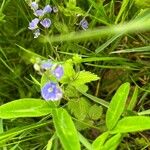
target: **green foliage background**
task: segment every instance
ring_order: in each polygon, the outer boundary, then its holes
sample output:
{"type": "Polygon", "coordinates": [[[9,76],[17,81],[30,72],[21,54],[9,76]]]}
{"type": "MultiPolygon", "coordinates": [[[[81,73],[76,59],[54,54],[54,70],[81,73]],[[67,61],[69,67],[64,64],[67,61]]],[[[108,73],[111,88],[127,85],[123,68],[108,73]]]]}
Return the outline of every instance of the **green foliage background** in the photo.
{"type": "Polygon", "coordinates": [[[84,1],[80,0],[61,0],[63,1],[51,0],[39,1],[40,8],[48,4],[58,7],[58,13],[50,15],[52,21],[52,25],[50,29],[44,32],[38,39],[34,39],[32,33],[28,28],[28,24],[34,17],[33,13],[28,4],[31,1],[25,0],[0,0],[0,105],[0,148],[4,150],[27,150],[31,149],[46,150],[59,150],[64,149],[68,150],[89,149],[100,150],[119,149],[123,150],[128,149],[148,149],[150,146],[149,134],[150,124],[150,103],[149,99],[150,85],[149,79],[150,73],[150,65],[149,61],[150,55],[150,2],[147,0],[139,1],[141,0],[109,0],[88,0],[84,1]],[[59,83],[63,84],[64,96],[61,102],[53,103],[42,100],[40,92],[40,86],[46,83],[49,79],[46,71],[41,77],[38,72],[34,70],[33,65],[40,59],[49,59],[50,57],[54,62],[63,64],[65,74],[59,83]],[[79,22],[85,17],[89,23],[89,28],[85,31],[79,26],[79,22]]]}

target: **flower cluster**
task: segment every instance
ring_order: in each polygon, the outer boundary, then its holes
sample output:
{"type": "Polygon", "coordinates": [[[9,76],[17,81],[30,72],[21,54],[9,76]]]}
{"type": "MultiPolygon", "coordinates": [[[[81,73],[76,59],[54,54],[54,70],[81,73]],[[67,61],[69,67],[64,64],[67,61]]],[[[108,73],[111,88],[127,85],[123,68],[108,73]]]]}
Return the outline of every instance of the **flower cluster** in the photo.
{"type": "Polygon", "coordinates": [[[62,65],[58,65],[54,63],[49,59],[47,60],[45,60],[41,61],[40,68],[43,70],[50,70],[53,75],[53,77],[54,75],[56,79],[59,80],[60,80],[64,73],[64,71],[62,65]]]}
{"type": "Polygon", "coordinates": [[[35,18],[29,23],[29,27],[28,28],[33,31],[34,37],[35,38],[37,38],[40,34],[40,30],[38,25],[40,24],[41,26],[45,28],[49,28],[50,27],[52,22],[51,21],[49,18],[44,18],[46,14],[48,14],[52,12],[52,10],[55,14],[58,10],[57,11],[57,7],[51,7],[50,5],[46,5],[43,9],[39,9],[39,7],[38,3],[34,2],[31,2],[30,6],[33,11],[33,14],[37,17],[35,18]]]}
{"type": "Polygon", "coordinates": [[[61,99],[63,95],[62,90],[59,85],[58,82],[64,74],[64,70],[62,65],[58,64],[60,65],[58,65],[54,63],[49,59],[47,60],[45,60],[41,61],[40,66],[41,69],[44,70],[50,70],[51,74],[58,80],[56,82],[50,81],[49,81],[42,87],[41,92],[42,97],[46,100],[50,100],[54,101],[59,100],[61,99]]]}

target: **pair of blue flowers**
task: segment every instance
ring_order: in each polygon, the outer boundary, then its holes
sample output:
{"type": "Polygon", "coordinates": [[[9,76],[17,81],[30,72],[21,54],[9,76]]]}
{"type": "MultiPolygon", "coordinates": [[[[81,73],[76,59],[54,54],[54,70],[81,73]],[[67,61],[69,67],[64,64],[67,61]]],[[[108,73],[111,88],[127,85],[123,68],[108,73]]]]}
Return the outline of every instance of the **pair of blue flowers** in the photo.
{"type": "MultiPolygon", "coordinates": [[[[41,92],[42,97],[46,100],[56,101],[61,99],[63,95],[63,94],[62,90],[57,82],[50,81],[48,82],[42,87],[41,92]]],[[[46,60],[48,61],[43,61],[41,64],[41,69],[48,70],[50,70],[53,75],[58,81],[60,80],[64,73],[64,71],[62,65],[60,65],[54,66],[56,65],[52,63],[51,60],[46,60]]]]}
{"type": "Polygon", "coordinates": [[[48,18],[42,18],[47,14],[52,12],[52,11],[56,12],[56,8],[54,7],[53,9],[50,5],[46,5],[43,9],[39,9],[38,3],[34,2],[33,1],[30,5],[30,6],[34,13],[33,14],[37,17],[35,18],[29,23],[29,27],[28,28],[33,31],[34,31],[33,34],[34,34],[34,38],[37,38],[40,34],[40,30],[38,26],[39,22],[44,28],[49,28],[51,25],[51,20],[48,18]]]}

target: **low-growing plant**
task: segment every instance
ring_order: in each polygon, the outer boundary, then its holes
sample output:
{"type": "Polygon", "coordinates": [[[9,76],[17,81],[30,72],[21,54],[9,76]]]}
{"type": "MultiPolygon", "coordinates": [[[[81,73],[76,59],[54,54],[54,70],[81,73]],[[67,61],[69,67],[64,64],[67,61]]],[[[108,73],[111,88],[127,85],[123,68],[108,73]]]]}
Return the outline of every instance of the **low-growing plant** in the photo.
{"type": "MultiPolygon", "coordinates": [[[[116,92],[113,97],[109,104],[103,106],[108,107],[106,114],[106,129],[100,136],[96,138],[91,145],[87,140],[88,144],[83,143],[85,138],[78,135],[80,134],[76,126],[79,121],[87,122],[91,120],[96,120],[100,119],[102,112],[102,107],[98,105],[92,105],[90,101],[79,91],[86,93],[89,87],[85,84],[99,79],[98,76],[88,71],[83,70],[79,71],[78,65],[84,60],[76,54],[73,58],[61,63],[48,60],[38,62],[40,74],[42,75],[40,84],[35,78],[32,77],[35,82],[41,89],[41,94],[44,100],[40,99],[27,98],[23,99],[15,100],[11,102],[4,104],[0,107],[0,119],[12,119],[20,117],[38,117],[48,115],[52,117],[54,125],[56,131],[52,137],[50,145],[52,146],[52,144],[56,137],[58,137],[64,149],[69,150],[77,150],[81,149],[80,141],[87,149],[100,150],[106,150],[110,149],[115,150],[118,146],[123,138],[128,133],[136,132],[150,129],[150,118],[145,116],[141,116],[135,113],[134,115],[130,116],[128,112],[130,110],[131,112],[134,106],[138,94],[134,93],[127,106],[127,101],[130,89],[130,84],[127,82],[121,85],[116,92]],[[73,122],[71,115],[71,113],[76,118],[73,122]]],[[[0,137],[2,142],[9,140],[7,133],[0,137]]],[[[25,130],[20,129],[19,127],[18,132],[12,133],[11,138],[19,134],[25,130]]],[[[134,92],[137,92],[136,88],[134,92]]],[[[99,98],[99,103],[101,100],[99,98]]],[[[82,128],[80,126],[80,131],[82,128]]]]}
{"type": "Polygon", "coordinates": [[[148,138],[150,128],[149,89],[149,44],[150,16],[149,1],[145,0],[141,1],[137,0],[112,0],[108,1],[96,0],[65,0],[61,1],[55,0],[36,1],[28,0],[21,1],[17,0],[1,0],[0,5],[0,80],[1,84],[0,89],[0,147],[4,150],[20,150],[24,149],[39,150],[89,150],[144,149],[150,147],[150,142],[148,138]]]}

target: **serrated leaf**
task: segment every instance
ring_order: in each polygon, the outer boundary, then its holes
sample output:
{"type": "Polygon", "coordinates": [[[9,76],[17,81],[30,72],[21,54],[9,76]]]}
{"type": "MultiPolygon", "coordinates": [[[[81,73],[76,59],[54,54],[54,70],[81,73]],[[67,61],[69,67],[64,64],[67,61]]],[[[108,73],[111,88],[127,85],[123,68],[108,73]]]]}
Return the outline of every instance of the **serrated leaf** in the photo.
{"type": "Polygon", "coordinates": [[[76,76],[74,80],[71,84],[76,87],[78,87],[80,85],[91,82],[91,81],[95,81],[99,79],[100,78],[96,75],[88,71],[80,71],[80,72],[76,74],[76,76]]]}
{"type": "Polygon", "coordinates": [[[0,106],[0,118],[4,119],[8,119],[22,117],[37,117],[46,115],[50,113],[51,113],[52,108],[54,108],[54,104],[53,106],[52,103],[49,103],[43,100],[30,98],[25,98],[23,99],[15,100],[11,102],[4,104],[0,106]]]}
{"type": "Polygon", "coordinates": [[[77,129],[77,130],[82,131],[80,130],[84,130],[88,128],[91,128],[91,125],[92,127],[94,122],[92,120],[86,119],[82,121],[78,120],[75,121],[75,125],[77,129]]]}
{"type": "Polygon", "coordinates": [[[80,146],[78,134],[73,122],[70,115],[68,113],[65,109],[60,108],[58,109],[54,109],[52,110],[54,126],[55,126],[57,135],[59,138],[64,148],[64,150],[80,150],[80,146]]]}
{"type": "Polygon", "coordinates": [[[90,108],[88,114],[91,119],[93,120],[97,120],[101,118],[103,110],[102,106],[99,106],[95,104],[91,107],[90,108]]]}
{"type": "Polygon", "coordinates": [[[92,145],[93,150],[101,150],[99,149],[103,150],[101,149],[104,143],[108,137],[109,136],[109,132],[105,132],[103,133],[95,139],[92,145]]]}
{"type": "Polygon", "coordinates": [[[134,116],[130,117],[126,117],[120,120],[112,132],[113,133],[120,133],[135,132],[147,130],[150,130],[150,117],[142,116],[134,116]]]}
{"type": "Polygon", "coordinates": [[[130,85],[127,81],[127,83],[122,84],[118,89],[112,99],[109,105],[109,107],[106,114],[106,125],[109,130],[113,129],[117,123],[120,117],[124,110],[126,102],[129,92],[130,88],[130,85]]]}
{"type": "Polygon", "coordinates": [[[71,99],[68,103],[68,109],[72,112],[70,113],[74,114],[74,116],[80,120],[84,120],[86,116],[88,113],[88,111],[90,107],[90,105],[86,98],[82,97],[78,99],[71,99]]]}
{"type": "Polygon", "coordinates": [[[65,90],[65,96],[71,98],[75,97],[79,97],[79,93],[76,89],[76,88],[70,85],[68,85],[65,90]]]}
{"type": "Polygon", "coordinates": [[[87,92],[88,90],[89,89],[87,85],[83,84],[84,85],[79,85],[78,87],[78,91],[81,90],[84,92],[87,92]]]}

